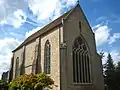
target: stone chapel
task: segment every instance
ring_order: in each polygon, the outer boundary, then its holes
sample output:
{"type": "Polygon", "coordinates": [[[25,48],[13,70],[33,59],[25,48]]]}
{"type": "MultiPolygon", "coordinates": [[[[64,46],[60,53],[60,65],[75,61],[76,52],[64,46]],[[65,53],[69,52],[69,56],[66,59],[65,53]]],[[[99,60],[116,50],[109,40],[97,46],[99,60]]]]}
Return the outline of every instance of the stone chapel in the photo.
{"type": "Polygon", "coordinates": [[[50,75],[51,77],[55,82],[56,87],[53,87],[53,90],[104,90],[104,87],[102,71],[102,62],[96,50],[95,36],[79,4],[72,9],[58,18],[47,25],[29,37],[19,46],[14,50],[13,51],[13,56],[11,60],[11,64],[9,78],[11,80],[16,78],[16,77],[21,75],[25,73],[26,74],[37,73],[44,72],[50,75]]]}

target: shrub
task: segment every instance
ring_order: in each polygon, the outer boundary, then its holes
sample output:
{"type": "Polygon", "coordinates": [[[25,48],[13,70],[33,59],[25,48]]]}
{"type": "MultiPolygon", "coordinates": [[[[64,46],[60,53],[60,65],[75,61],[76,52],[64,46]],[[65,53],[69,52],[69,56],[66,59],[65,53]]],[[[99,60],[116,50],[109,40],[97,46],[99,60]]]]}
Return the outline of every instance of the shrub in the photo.
{"type": "Polygon", "coordinates": [[[41,74],[28,74],[30,75],[27,74],[23,75],[19,77],[18,77],[10,82],[9,86],[11,90],[14,90],[16,88],[23,89],[23,90],[28,88],[32,89],[36,89],[35,90],[39,88],[50,88],[51,90],[52,86],[53,84],[54,86],[54,82],[50,77],[49,75],[48,77],[48,75],[44,73],[39,73],[41,74]]]}

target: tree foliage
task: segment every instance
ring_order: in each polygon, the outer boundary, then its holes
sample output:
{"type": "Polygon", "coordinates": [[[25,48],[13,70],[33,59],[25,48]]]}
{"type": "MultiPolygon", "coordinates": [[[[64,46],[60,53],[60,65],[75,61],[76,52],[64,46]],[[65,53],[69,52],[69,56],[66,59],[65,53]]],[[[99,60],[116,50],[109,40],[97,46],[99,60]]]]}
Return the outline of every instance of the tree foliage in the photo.
{"type": "Polygon", "coordinates": [[[107,59],[107,61],[105,67],[105,82],[107,86],[108,89],[110,90],[114,90],[115,86],[115,65],[113,64],[113,60],[109,52],[107,59]]]}
{"type": "Polygon", "coordinates": [[[8,82],[5,80],[0,80],[0,87],[4,87],[8,86],[8,82]]]}
{"type": "Polygon", "coordinates": [[[28,88],[33,89],[37,90],[35,89],[40,88],[52,88],[52,85],[54,85],[54,81],[49,77],[51,76],[49,76],[44,73],[39,73],[41,74],[26,74],[19,77],[18,77],[10,82],[9,86],[11,90],[15,90],[13,89],[18,88],[24,89],[23,90],[28,88]]]}
{"type": "Polygon", "coordinates": [[[116,90],[120,90],[120,62],[118,62],[116,67],[115,74],[115,78],[116,86],[116,90]]]}
{"type": "Polygon", "coordinates": [[[99,54],[101,59],[103,59],[104,55],[104,51],[100,51],[100,53],[99,54]]]}

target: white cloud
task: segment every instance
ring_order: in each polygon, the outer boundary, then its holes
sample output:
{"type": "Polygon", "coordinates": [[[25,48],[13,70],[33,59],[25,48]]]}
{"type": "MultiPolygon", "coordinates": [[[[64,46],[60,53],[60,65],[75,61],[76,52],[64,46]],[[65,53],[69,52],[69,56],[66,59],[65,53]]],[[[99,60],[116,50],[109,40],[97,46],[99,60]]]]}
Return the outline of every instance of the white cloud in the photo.
{"type": "Polygon", "coordinates": [[[0,47],[0,77],[3,71],[4,72],[8,70],[9,70],[10,62],[11,62],[12,52],[11,52],[16,46],[20,44],[20,41],[16,40],[18,39],[10,38],[2,38],[4,39],[0,39],[0,44],[1,42],[0,47]]]}
{"type": "Polygon", "coordinates": [[[26,16],[22,10],[18,10],[14,11],[14,12],[10,17],[9,15],[6,19],[1,21],[2,26],[4,24],[6,24],[14,26],[14,28],[18,28],[25,22],[27,17],[26,16]]]}
{"type": "Polygon", "coordinates": [[[41,27],[38,27],[30,31],[26,32],[25,37],[26,38],[33,34],[34,33],[41,29],[41,27]]]}
{"type": "Polygon", "coordinates": [[[18,10],[13,13],[14,17],[12,20],[12,23],[15,28],[17,28],[23,24],[26,20],[27,17],[26,16],[22,10],[18,10]]]}
{"type": "Polygon", "coordinates": [[[21,24],[21,22],[22,24],[25,19],[26,18],[25,13],[24,15],[22,10],[28,9],[27,8],[28,4],[26,4],[28,3],[23,0],[3,0],[1,1],[0,2],[0,10],[1,14],[0,15],[0,24],[3,24],[1,25],[6,24],[12,25],[16,28],[19,27],[21,24]],[[24,19],[22,18],[23,16],[24,18],[24,19]]]}
{"type": "Polygon", "coordinates": [[[0,9],[1,7],[0,12],[1,12],[0,17],[0,23],[1,25],[8,24],[14,26],[15,28],[19,28],[26,20],[27,16],[26,16],[24,11],[26,11],[29,7],[30,9],[33,13],[35,17],[36,16],[38,21],[35,22],[40,22],[42,20],[49,20],[49,18],[55,19],[56,17],[60,16],[61,12],[61,11],[63,8],[67,8],[76,4],[77,0],[2,0],[4,1],[0,1],[0,9]]]}
{"type": "Polygon", "coordinates": [[[95,30],[102,26],[102,24],[98,24],[94,26],[93,25],[92,29],[95,30]]]}
{"type": "Polygon", "coordinates": [[[98,24],[92,27],[93,31],[94,30],[96,42],[97,46],[99,46],[106,43],[111,44],[115,42],[116,42],[117,39],[120,39],[120,33],[113,33],[113,35],[111,35],[111,32],[112,28],[109,28],[107,24],[101,23],[102,24],[98,24]]]}
{"type": "Polygon", "coordinates": [[[115,42],[117,40],[115,39],[120,39],[120,33],[114,33],[113,36],[111,36],[109,40],[109,44],[111,44],[115,42]]]}
{"type": "Polygon", "coordinates": [[[34,15],[38,16],[38,20],[44,20],[49,19],[54,13],[54,17],[56,17],[60,15],[61,13],[61,9],[67,7],[65,8],[75,5],[77,0],[60,0],[62,1],[58,0],[29,0],[28,2],[29,6],[32,11],[34,15]]]}
{"type": "MultiPolygon", "coordinates": [[[[52,1],[48,0],[29,0],[28,2],[29,6],[32,11],[34,15],[38,16],[38,20],[46,20],[44,19],[49,18],[52,13],[53,13],[57,6],[57,4],[59,0],[50,0],[52,1]]],[[[59,12],[59,9],[58,10],[59,12]]]]}
{"type": "Polygon", "coordinates": [[[78,0],[63,0],[67,2],[67,6],[75,5],[78,0]]]}
{"type": "Polygon", "coordinates": [[[120,52],[119,52],[115,50],[111,51],[110,53],[115,63],[118,63],[116,62],[120,61],[120,52]]]}
{"type": "Polygon", "coordinates": [[[97,46],[98,46],[102,44],[107,43],[110,35],[110,32],[111,28],[110,28],[106,25],[99,24],[93,27],[95,35],[96,42],[97,46]]]}

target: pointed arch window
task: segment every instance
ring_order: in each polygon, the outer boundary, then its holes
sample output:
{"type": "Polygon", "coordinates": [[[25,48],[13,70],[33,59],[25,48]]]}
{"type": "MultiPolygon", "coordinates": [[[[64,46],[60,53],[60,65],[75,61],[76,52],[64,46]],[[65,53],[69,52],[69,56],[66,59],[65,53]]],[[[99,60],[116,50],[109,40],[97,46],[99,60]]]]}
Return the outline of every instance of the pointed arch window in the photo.
{"type": "Polygon", "coordinates": [[[44,71],[46,74],[50,74],[51,68],[50,70],[51,66],[50,68],[51,61],[50,58],[51,60],[51,46],[49,41],[47,40],[45,44],[44,51],[44,71]]]}
{"type": "Polygon", "coordinates": [[[84,39],[79,36],[79,37],[76,38],[74,42],[72,50],[73,56],[73,81],[74,83],[78,83],[82,84],[91,83],[91,69],[90,58],[88,48],[84,40],[84,39]]]}
{"type": "Polygon", "coordinates": [[[16,77],[20,75],[20,71],[19,62],[19,57],[17,57],[16,60],[16,64],[15,77],[16,77]]]}

